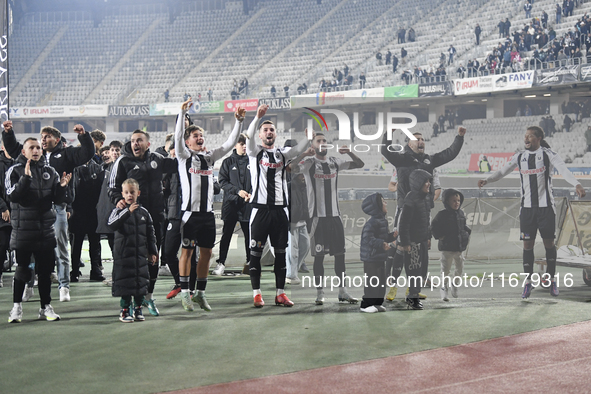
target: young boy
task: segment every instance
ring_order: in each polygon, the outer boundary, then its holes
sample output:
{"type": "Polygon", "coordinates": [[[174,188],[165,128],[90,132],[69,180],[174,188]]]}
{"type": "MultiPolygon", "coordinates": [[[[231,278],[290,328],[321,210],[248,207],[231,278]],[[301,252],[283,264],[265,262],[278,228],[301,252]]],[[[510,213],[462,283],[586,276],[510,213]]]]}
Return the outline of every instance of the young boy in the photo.
{"type": "Polygon", "coordinates": [[[153,266],[157,261],[157,251],[155,234],[152,219],[148,211],[136,202],[140,194],[139,184],[136,180],[129,178],[122,183],[122,193],[123,201],[119,201],[111,213],[108,223],[109,228],[115,232],[113,259],[112,288],[112,296],[121,296],[121,308],[119,320],[125,323],[145,320],[142,311],[142,304],[147,293],[150,280],[148,265],[148,259],[153,266]],[[129,314],[132,300],[133,295],[135,305],[133,317],[129,314]]]}
{"type": "MultiPolygon", "coordinates": [[[[465,198],[462,193],[453,189],[448,189],[443,192],[443,200],[445,209],[441,210],[434,218],[431,225],[434,238],[439,240],[438,248],[441,253],[441,271],[443,278],[448,278],[452,264],[455,260],[455,276],[462,276],[463,272],[464,257],[462,252],[466,250],[471,232],[471,230],[466,224],[466,218],[461,206],[465,198]]],[[[451,287],[451,294],[454,299],[458,297],[458,291],[451,280],[444,279],[442,288],[440,288],[442,301],[449,301],[448,294],[449,287],[451,287]]]]}
{"type": "Polygon", "coordinates": [[[422,310],[423,306],[419,299],[419,294],[422,284],[423,265],[428,264],[428,250],[430,246],[431,233],[429,228],[431,201],[430,188],[433,176],[425,170],[418,169],[411,172],[409,178],[410,190],[405,197],[399,223],[399,241],[397,245],[398,253],[403,254],[404,265],[409,284],[410,290],[406,300],[409,309],[422,310]]]}
{"type": "Polygon", "coordinates": [[[382,305],[384,300],[386,279],[385,263],[388,257],[388,251],[391,247],[390,242],[394,241],[394,233],[388,231],[388,221],[386,217],[387,211],[387,203],[380,193],[375,193],[363,199],[362,210],[371,217],[366,223],[363,228],[361,239],[360,257],[364,264],[365,284],[364,295],[360,307],[360,311],[368,313],[385,312],[386,308],[382,305]],[[374,278],[378,278],[378,282],[374,282],[374,278]]]}

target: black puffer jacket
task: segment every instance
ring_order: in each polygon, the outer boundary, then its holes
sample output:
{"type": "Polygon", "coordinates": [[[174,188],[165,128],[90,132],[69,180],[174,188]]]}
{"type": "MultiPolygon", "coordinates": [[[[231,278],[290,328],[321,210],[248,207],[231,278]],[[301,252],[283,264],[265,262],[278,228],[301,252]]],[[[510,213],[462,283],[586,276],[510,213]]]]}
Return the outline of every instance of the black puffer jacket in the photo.
{"type": "Polygon", "coordinates": [[[59,186],[60,179],[57,173],[51,166],[47,165],[43,156],[36,162],[30,161],[31,176],[25,176],[25,166],[28,160],[21,154],[17,159],[15,165],[10,168],[6,174],[7,182],[7,196],[11,203],[11,221],[13,229],[10,242],[10,249],[45,250],[55,248],[56,240],[54,226],[56,215],[53,204],[61,204],[66,196],[66,188],[59,186]]]}
{"type": "Polygon", "coordinates": [[[166,212],[166,216],[168,220],[175,219],[181,219],[182,214],[181,207],[182,194],[178,171],[170,174],[165,174],[163,180],[163,186],[164,196],[167,201],[166,212]]]}
{"type": "Polygon", "coordinates": [[[393,233],[389,231],[386,215],[383,211],[382,195],[379,192],[368,196],[362,201],[362,210],[371,217],[366,223],[363,228],[361,238],[360,259],[365,262],[385,262],[388,256],[388,252],[383,247],[384,242],[388,243],[394,241],[393,233]]]}
{"type": "Polygon", "coordinates": [[[426,193],[421,190],[424,184],[429,180],[432,182],[432,178],[431,174],[424,170],[414,170],[410,175],[410,186],[411,190],[406,196],[400,217],[399,230],[399,234],[400,240],[399,245],[404,246],[409,246],[411,242],[418,243],[429,240],[431,236],[429,225],[432,199],[430,194],[426,193]]]}
{"type": "Polygon", "coordinates": [[[115,232],[113,258],[114,258],[112,277],[113,281],[112,290],[112,296],[147,295],[150,277],[148,266],[148,256],[157,254],[155,233],[152,220],[148,211],[140,205],[133,213],[127,207],[123,209],[115,208],[110,215],[108,225],[111,230],[115,232]]]}
{"type": "MultiPolygon", "coordinates": [[[[10,204],[6,193],[5,178],[6,172],[14,163],[13,159],[10,159],[5,156],[4,152],[0,151],[0,213],[10,209],[10,204]]],[[[10,222],[5,221],[0,218],[0,228],[7,227],[11,227],[10,222]]]]}
{"type": "Polygon", "coordinates": [[[96,209],[97,213],[97,224],[96,233],[101,234],[112,234],[113,232],[108,226],[108,221],[110,214],[115,207],[115,205],[111,201],[108,194],[108,186],[111,170],[113,166],[113,162],[108,164],[103,164],[103,179],[96,209]]]}
{"type": "MultiPolygon", "coordinates": [[[[76,147],[70,146],[66,147],[65,143],[61,139],[57,144],[50,156],[48,164],[53,167],[60,177],[65,172],[68,174],[73,174],[74,168],[84,164],[91,160],[95,153],[95,145],[88,131],[78,135],[80,146],[76,147]]],[[[23,146],[17,141],[13,130],[2,133],[3,139],[7,152],[13,157],[17,157],[20,153],[23,146]]],[[[63,202],[70,204],[74,198],[72,181],[67,186],[67,194],[63,202]]],[[[44,150],[44,155],[47,153],[44,150]]]]}
{"type": "Polygon", "coordinates": [[[291,174],[291,179],[288,183],[290,206],[289,204],[290,214],[290,223],[297,224],[300,220],[308,221],[310,218],[309,213],[307,189],[303,174],[291,174]]]}
{"type": "Polygon", "coordinates": [[[86,164],[75,169],[72,181],[74,185],[74,200],[72,204],[73,213],[70,218],[69,223],[69,231],[73,233],[93,233],[96,231],[98,222],[97,217],[97,208],[104,176],[104,167],[93,160],[86,164]]]}
{"type": "MultiPolygon", "coordinates": [[[[384,134],[382,142],[381,153],[390,163],[396,167],[398,176],[397,196],[398,206],[400,207],[404,206],[404,200],[407,193],[411,191],[410,178],[410,174],[417,169],[421,169],[426,171],[432,175],[434,169],[447,163],[456,158],[460,151],[464,141],[464,137],[457,135],[450,147],[433,155],[415,153],[407,144],[402,152],[390,152],[387,148],[391,141],[387,141],[387,134],[384,134]]],[[[430,189],[431,200],[430,207],[434,207],[433,199],[434,193],[433,184],[430,189]]]]}
{"type": "Polygon", "coordinates": [[[227,158],[223,161],[219,171],[219,183],[224,191],[224,195],[222,209],[222,220],[228,220],[237,216],[239,221],[248,221],[250,218],[251,205],[245,202],[238,194],[241,189],[251,194],[251,181],[248,155],[239,156],[234,148],[232,155],[227,158]]]}
{"type": "Polygon", "coordinates": [[[131,147],[131,143],[127,142],[122,150],[122,154],[114,164],[110,174],[109,185],[109,196],[112,203],[116,205],[118,201],[122,199],[121,189],[121,185],[126,179],[131,178],[135,179],[139,183],[141,193],[137,201],[148,210],[152,216],[153,220],[161,223],[164,219],[165,203],[162,184],[162,178],[164,173],[176,172],[178,167],[176,159],[166,158],[157,153],[151,153],[148,149],[145,153],[143,158],[136,158],[133,154],[131,147]]]}
{"type": "Polygon", "coordinates": [[[462,193],[454,189],[446,189],[442,195],[442,199],[445,209],[439,211],[433,220],[431,225],[434,238],[439,240],[438,247],[439,251],[465,251],[469,241],[471,230],[466,224],[466,218],[461,206],[464,201],[464,197],[462,193]],[[460,198],[460,208],[457,210],[452,209],[447,202],[448,197],[453,194],[459,194],[460,198]]]}

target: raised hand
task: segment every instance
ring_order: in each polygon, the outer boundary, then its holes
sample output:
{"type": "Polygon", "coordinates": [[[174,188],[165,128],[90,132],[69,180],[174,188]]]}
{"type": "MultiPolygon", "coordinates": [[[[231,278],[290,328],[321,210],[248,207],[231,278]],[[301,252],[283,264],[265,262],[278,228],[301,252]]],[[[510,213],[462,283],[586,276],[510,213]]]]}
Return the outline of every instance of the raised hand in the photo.
{"type": "Polygon", "coordinates": [[[122,199],[117,202],[116,207],[119,209],[124,209],[126,206],[125,200],[123,199],[122,199]]]}
{"type": "Polygon", "coordinates": [[[181,108],[182,111],[187,111],[193,104],[191,97],[188,100],[182,103],[181,108]]]}
{"type": "Polygon", "coordinates": [[[316,153],[315,149],[313,147],[309,147],[302,155],[305,157],[310,156],[314,156],[316,153]]]}
{"type": "Polygon", "coordinates": [[[242,122],[244,120],[246,112],[246,109],[243,108],[239,106],[236,110],[235,113],[235,118],[240,122],[242,122]]]}
{"type": "Polygon", "coordinates": [[[78,134],[83,134],[85,131],[83,126],[79,124],[75,125],[73,130],[78,134]]]}
{"type": "Polygon", "coordinates": [[[149,261],[150,261],[152,266],[153,266],[157,263],[158,259],[158,256],[156,255],[149,255],[149,261]]]}
{"type": "Polygon", "coordinates": [[[7,209],[6,211],[2,212],[2,220],[9,223],[10,221],[10,211],[7,209]]]}
{"type": "Polygon", "coordinates": [[[268,105],[263,104],[259,106],[257,112],[257,117],[260,119],[265,116],[266,113],[269,107],[268,105]]]}
{"type": "Polygon", "coordinates": [[[131,204],[129,208],[130,212],[132,212],[139,208],[139,204],[136,202],[132,204],[131,204]]]}
{"type": "Polygon", "coordinates": [[[577,195],[581,198],[585,197],[586,193],[586,192],[582,186],[583,185],[578,184],[576,187],[576,191],[577,195]]]}
{"type": "Polygon", "coordinates": [[[467,129],[464,127],[460,126],[459,128],[458,126],[458,135],[463,136],[466,134],[467,129]]]}
{"type": "Polygon", "coordinates": [[[482,179],[478,181],[478,187],[481,188],[487,184],[487,181],[484,179],[482,179]]]}
{"type": "Polygon", "coordinates": [[[31,161],[32,160],[28,159],[26,164],[25,167],[25,175],[31,177],[32,175],[30,165],[31,161]]]}
{"type": "Polygon", "coordinates": [[[60,180],[60,185],[61,187],[65,187],[70,181],[72,177],[72,174],[67,174],[64,171],[60,180]]]}
{"type": "Polygon", "coordinates": [[[339,148],[338,152],[341,154],[346,154],[351,152],[350,147],[343,145],[343,146],[339,148]]]}
{"type": "Polygon", "coordinates": [[[10,132],[12,129],[12,121],[10,120],[8,120],[3,122],[4,131],[6,132],[10,132]]]}
{"type": "Polygon", "coordinates": [[[316,134],[313,130],[310,131],[310,133],[306,127],[305,132],[305,134],[308,139],[309,140],[313,140],[315,138],[316,134]],[[311,136],[310,134],[311,131],[311,136]]]}

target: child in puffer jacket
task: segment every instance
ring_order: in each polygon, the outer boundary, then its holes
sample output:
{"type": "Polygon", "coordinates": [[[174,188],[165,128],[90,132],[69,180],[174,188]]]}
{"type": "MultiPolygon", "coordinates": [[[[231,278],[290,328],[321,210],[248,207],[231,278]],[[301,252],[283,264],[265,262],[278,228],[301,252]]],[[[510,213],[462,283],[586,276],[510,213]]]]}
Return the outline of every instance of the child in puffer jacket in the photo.
{"type": "Polygon", "coordinates": [[[386,278],[385,265],[388,255],[388,250],[392,247],[390,243],[394,241],[394,233],[389,231],[388,226],[388,221],[386,217],[387,211],[387,203],[380,193],[375,193],[363,199],[362,210],[371,217],[364,226],[362,231],[361,242],[360,257],[364,264],[364,293],[360,308],[361,312],[371,313],[380,312],[385,312],[386,308],[383,305],[386,288],[386,278]]]}
{"type": "Polygon", "coordinates": [[[451,267],[455,260],[455,276],[463,276],[463,271],[464,257],[462,252],[466,250],[469,240],[471,230],[466,224],[466,218],[461,206],[464,200],[463,194],[455,189],[448,189],[443,192],[442,198],[445,208],[436,215],[431,224],[433,237],[439,240],[438,248],[441,253],[441,271],[443,278],[443,284],[440,290],[442,301],[449,301],[448,295],[448,291],[451,286],[451,297],[458,298],[458,291],[457,287],[453,285],[453,280],[447,279],[451,270],[451,267]]]}

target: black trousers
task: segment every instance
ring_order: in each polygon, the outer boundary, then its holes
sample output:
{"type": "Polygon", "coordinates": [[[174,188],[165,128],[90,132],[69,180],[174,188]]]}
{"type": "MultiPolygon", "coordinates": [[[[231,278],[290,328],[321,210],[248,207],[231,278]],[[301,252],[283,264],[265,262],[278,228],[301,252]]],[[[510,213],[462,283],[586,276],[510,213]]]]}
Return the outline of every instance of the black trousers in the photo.
{"type": "Polygon", "coordinates": [[[88,236],[90,258],[91,262],[91,268],[90,275],[103,275],[100,269],[101,263],[101,252],[100,235],[95,232],[76,232],[70,234],[72,274],[80,274],[80,268],[82,246],[85,236],[88,236]]]}
{"type": "Polygon", "coordinates": [[[360,307],[362,308],[366,308],[373,305],[382,305],[386,291],[386,279],[385,262],[381,261],[382,262],[364,262],[364,293],[360,307]]]}
{"type": "Polygon", "coordinates": [[[31,280],[31,272],[28,267],[31,262],[31,256],[35,257],[35,270],[38,276],[38,289],[40,297],[40,303],[42,308],[51,303],[51,273],[54,269],[55,265],[55,251],[52,247],[51,249],[32,251],[28,249],[17,249],[16,252],[17,267],[14,278],[13,303],[22,302],[22,297],[25,286],[25,284],[31,280]]]}
{"type": "MultiPolygon", "coordinates": [[[[228,252],[231,239],[233,235],[236,224],[239,221],[237,216],[226,220],[224,220],[223,231],[222,237],[220,241],[219,254],[219,263],[225,264],[228,252]]],[[[246,261],[249,262],[250,260],[250,250],[249,243],[250,245],[249,230],[249,221],[240,221],[240,225],[244,236],[245,247],[246,257],[246,261]]]]}
{"type": "Polygon", "coordinates": [[[0,261],[2,261],[2,265],[0,268],[0,276],[1,278],[5,260],[7,257],[7,252],[9,249],[9,245],[12,227],[8,226],[0,227],[0,261]]]}

